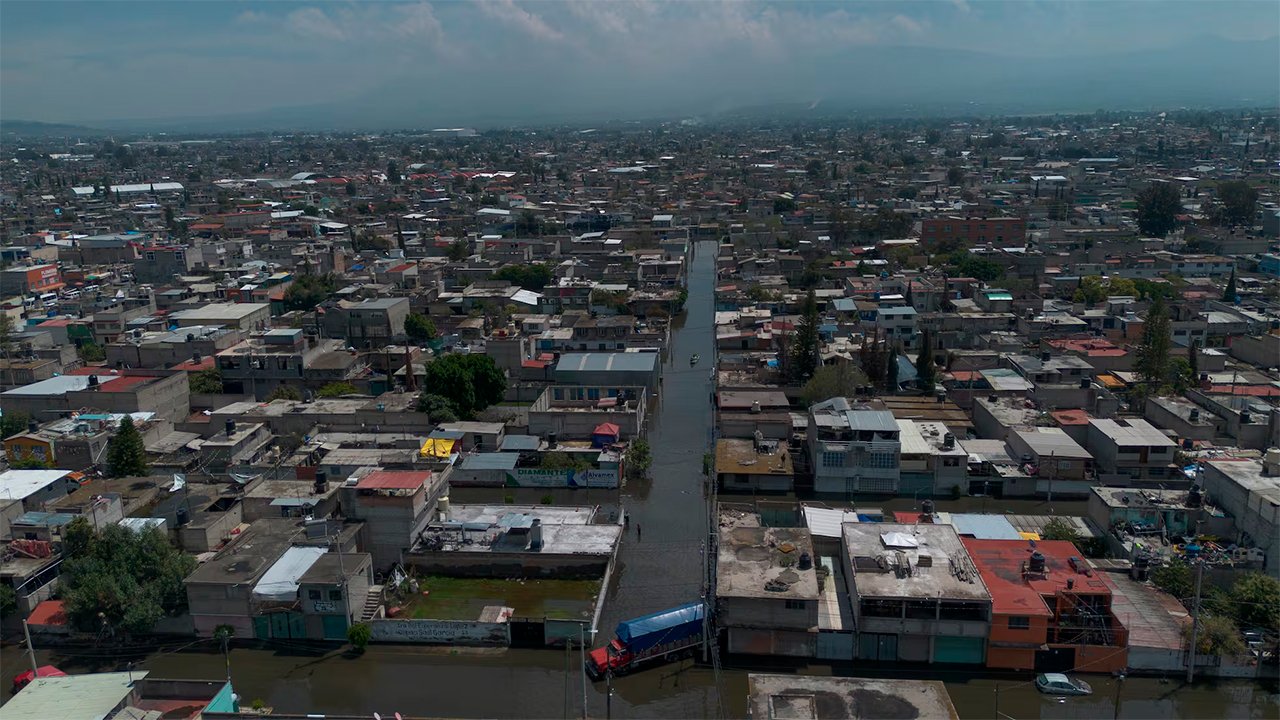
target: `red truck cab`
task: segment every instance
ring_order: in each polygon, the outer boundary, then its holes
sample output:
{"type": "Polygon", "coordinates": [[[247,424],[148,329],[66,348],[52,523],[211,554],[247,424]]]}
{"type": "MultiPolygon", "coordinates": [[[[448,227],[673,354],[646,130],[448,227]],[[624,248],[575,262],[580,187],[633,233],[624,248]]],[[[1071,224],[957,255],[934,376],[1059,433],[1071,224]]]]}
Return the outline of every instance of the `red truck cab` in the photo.
{"type": "Polygon", "coordinates": [[[606,672],[616,672],[631,662],[631,653],[615,638],[606,646],[593,650],[589,655],[591,667],[596,677],[603,677],[606,672]]]}

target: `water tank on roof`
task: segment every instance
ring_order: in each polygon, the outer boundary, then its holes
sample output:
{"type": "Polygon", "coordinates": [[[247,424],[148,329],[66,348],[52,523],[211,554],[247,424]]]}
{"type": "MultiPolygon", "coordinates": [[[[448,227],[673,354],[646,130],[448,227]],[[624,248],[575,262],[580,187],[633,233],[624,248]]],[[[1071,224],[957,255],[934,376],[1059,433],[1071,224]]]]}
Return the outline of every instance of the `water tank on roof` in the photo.
{"type": "Polygon", "coordinates": [[[933,515],[935,511],[935,502],[931,499],[924,499],[921,504],[921,513],[927,515],[933,515]]]}
{"type": "Polygon", "coordinates": [[[798,565],[799,570],[810,570],[813,566],[812,558],[808,552],[802,552],[799,558],[798,565]]]}
{"type": "Polygon", "coordinates": [[[235,433],[236,429],[236,421],[231,418],[226,418],[224,428],[225,434],[229,437],[235,433]]]}
{"type": "Polygon", "coordinates": [[[1188,492],[1186,500],[1186,506],[1190,508],[1197,508],[1202,506],[1203,502],[1203,495],[1202,491],[1198,485],[1193,485],[1188,492]]]}
{"type": "Polygon", "coordinates": [[[1046,558],[1040,551],[1034,551],[1030,556],[1028,568],[1031,573],[1041,573],[1045,572],[1046,566],[1046,558]]]}

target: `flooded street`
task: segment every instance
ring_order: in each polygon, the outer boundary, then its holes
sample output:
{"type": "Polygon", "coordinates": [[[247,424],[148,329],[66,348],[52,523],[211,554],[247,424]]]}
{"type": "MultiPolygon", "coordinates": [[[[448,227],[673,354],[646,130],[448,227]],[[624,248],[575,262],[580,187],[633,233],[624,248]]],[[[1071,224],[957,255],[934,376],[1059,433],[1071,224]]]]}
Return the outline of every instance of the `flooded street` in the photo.
{"type": "MultiPolygon", "coordinates": [[[[268,649],[240,648],[230,652],[233,684],[246,705],[259,698],[278,712],[363,714],[513,718],[570,718],[587,714],[593,717],[638,718],[744,717],[747,705],[747,670],[727,669],[716,678],[710,668],[685,664],[662,666],[615,680],[612,702],[607,704],[604,684],[583,684],[580,653],[551,650],[487,650],[374,645],[361,657],[348,656],[342,649],[321,653],[280,643],[268,649]]],[[[654,458],[649,480],[629,483],[621,498],[632,521],[623,542],[600,630],[607,637],[619,620],[696,599],[701,593],[706,514],[701,463],[710,438],[714,243],[703,242],[692,260],[686,316],[676,321],[657,412],[648,436],[654,458]],[[697,352],[703,361],[691,369],[688,356],[697,352]]],[[[1114,679],[1090,676],[1095,695],[1062,701],[1036,692],[1028,677],[993,680],[966,672],[934,669],[908,676],[945,680],[961,718],[1046,718],[1277,718],[1276,687],[1247,682],[1198,683],[1191,687],[1151,678],[1114,679]]],[[[73,673],[125,669],[128,659],[160,678],[212,679],[225,676],[224,660],[211,641],[199,641],[184,649],[178,641],[149,656],[122,659],[105,650],[40,651],[38,659],[73,673]]],[[[828,675],[869,675],[878,671],[863,665],[769,666],[760,670],[828,675]]],[[[7,695],[9,678],[27,667],[26,657],[13,645],[0,650],[1,691],[7,695]]],[[[992,499],[987,506],[991,511],[1044,512],[1033,505],[992,499]]],[[[914,507],[910,498],[864,504],[904,510],[914,507]]],[[[965,498],[960,507],[985,510],[983,499],[965,498]]],[[[1055,512],[1078,512],[1081,505],[1058,502],[1055,512]]]]}

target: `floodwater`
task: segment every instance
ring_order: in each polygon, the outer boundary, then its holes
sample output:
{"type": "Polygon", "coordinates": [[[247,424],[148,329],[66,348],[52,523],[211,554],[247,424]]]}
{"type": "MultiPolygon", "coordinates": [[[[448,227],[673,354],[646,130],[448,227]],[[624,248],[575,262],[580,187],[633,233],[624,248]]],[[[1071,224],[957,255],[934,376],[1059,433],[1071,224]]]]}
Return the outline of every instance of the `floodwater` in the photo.
{"type": "MultiPolygon", "coordinates": [[[[258,698],[279,712],[384,715],[520,718],[663,718],[744,717],[746,712],[747,670],[739,668],[715,671],[688,663],[658,667],[614,680],[611,701],[603,684],[584,684],[579,650],[487,650],[375,645],[358,658],[337,650],[319,654],[302,646],[274,645],[269,649],[237,648],[230,653],[230,670],[235,688],[246,705],[258,698]]],[[[620,498],[631,519],[620,553],[600,631],[607,635],[619,620],[697,599],[702,591],[707,512],[700,464],[710,441],[714,243],[703,242],[692,260],[686,316],[676,321],[672,345],[649,438],[654,458],[649,480],[630,483],[620,498]],[[703,360],[691,369],[687,360],[696,352],[703,360]]],[[[1243,681],[1185,685],[1148,678],[1129,678],[1119,688],[1120,708],[1116,710],[1117,687],[1113,679],[1089,677],[1094,696],[1061,700],[1038,694],[1030,684],[1031,677],[994,680],[965,672],[931,669],[914,677],[944,680],[962,718],[1030,719],[1175,718],[1276,718],[1280,715],[1275,686],[1243,681]]],[[[39,664],[52,663],[72,673],[125,669],[129,660],[158,678],[223,678],[227,665],[211,640],[173,644],[146,655],[128,657],[92,648],[36,653],[39,664]]],[[[856,664],[799,666],[765,659],[756,671],[885,676],[885,670],[856,664]]],[[[7,679],[29,667],[26,656],[13,645],[0,649],[0,693],[8,694],[7,679]]],[[[990,511],[1043,512],[1032,504],[991,499],[990,511]]],[[[903,510],[915,507],[910,499],[863,504],[903,510]]],[[[980,509],[983,499],[966,497],[955,509],[980,509]]],[[[1076,509],[1060,502],[1055,511],[1070,512],[1076,509]]]]}

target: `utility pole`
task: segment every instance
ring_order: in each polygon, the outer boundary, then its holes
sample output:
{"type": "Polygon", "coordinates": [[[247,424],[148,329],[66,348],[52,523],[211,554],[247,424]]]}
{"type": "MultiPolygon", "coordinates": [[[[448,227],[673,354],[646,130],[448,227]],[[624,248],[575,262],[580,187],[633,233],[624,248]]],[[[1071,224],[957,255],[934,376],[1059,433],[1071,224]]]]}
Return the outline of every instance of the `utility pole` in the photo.
{"type": "Polygon", "coordinates": [[[1052,499],[1053,481],[1056,474],[1057,464],[1055,458],[1055,451],[1051,451],[1049,459],[1050,465],[1050,470],[1048,488],[1048,494],[1047,501],[1051,507],[1052,499]]]}
{"type": "Polygon", "coordinates": [[[1194,678],[1195,660],[1197,653],[1198,629],[1200,613],[1201,589],[1203,570],[1203,560],[1197,560],[1196,564],[1197,568],[1192,616],[1193,623],[1192,625],[1188,655],[1187,674],[1186,680],[1188,684],[1192,683],[1194,678]]]}
{"type": "Polygon", "coordinates": [[[23,627],[29,658],[31,664],[33,675],[33,681],[39,677],[38,666],[30,633],[28,623],[24,618],[23,623],[23,627]]]}
{"type": "Polygon", "coordinates": [[[587,680],[585,660],[585,625],[580,625],[579,632],[579,640],[581,659],[580,671],[582,678],[582,719],[586,720],[588,716],[587,698],[587,680]]]}

